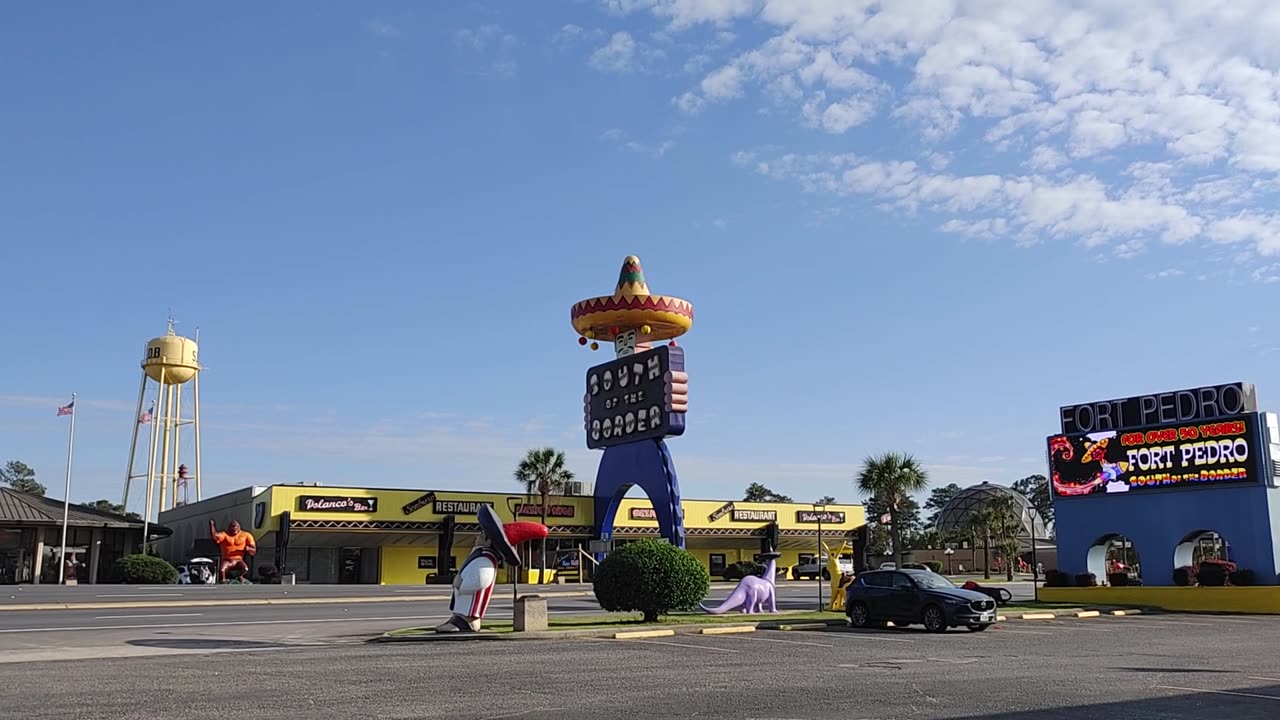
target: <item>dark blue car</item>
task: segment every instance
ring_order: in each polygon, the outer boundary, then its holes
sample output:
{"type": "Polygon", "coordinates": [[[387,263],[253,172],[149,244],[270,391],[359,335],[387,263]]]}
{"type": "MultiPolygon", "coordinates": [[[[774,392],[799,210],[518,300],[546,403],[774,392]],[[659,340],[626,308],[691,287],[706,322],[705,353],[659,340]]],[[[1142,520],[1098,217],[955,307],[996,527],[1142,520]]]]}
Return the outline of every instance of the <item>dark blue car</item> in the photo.
{"type": "Polygon", "coordinates": [[[963,626],[974,632],[984,630],[996,621],[996,602],[988,595],[960,588],[944,577],[928,570],[905,569],[871,571],[859,575],[846,589],[845,611],[851,625],[860,628],[882,626],[890,620],[896,625],[922,624],[930,632],[945,632],[948,628],[963,626]]]}

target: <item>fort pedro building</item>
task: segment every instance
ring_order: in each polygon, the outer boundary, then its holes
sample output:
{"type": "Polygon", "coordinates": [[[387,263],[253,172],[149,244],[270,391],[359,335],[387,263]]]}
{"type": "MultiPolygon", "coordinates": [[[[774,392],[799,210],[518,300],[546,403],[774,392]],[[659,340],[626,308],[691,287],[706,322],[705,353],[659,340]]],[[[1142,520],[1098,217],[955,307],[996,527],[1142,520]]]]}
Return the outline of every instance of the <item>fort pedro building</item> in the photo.
{"type": "MultiPolygon", "coordinates": [[[[299,582],[422,585],[441,573],[442,563],[461,564],[480,536],[475,517],[480,505],[491,505],[505,521],[541,518],[541,500],[520,494],[301,485],[276,485],[246,488],[166,510],[158,521],[174,533],[157,545],[161,555],[176,565],[217,550],[208,546],[210,519],[222,530],[233,518],[256,536],[258,548],[254,566],[281,565],[299,582]],[[441,549],[453,539],[447,558],[441,549]]],[[[820,509],[808,503],[756,503],[722,500],[682,500],[686,547],[716,577],[731,563],[754,560],[771,541],[777,539],[780,569],[816,556],[820,538],[833,548],[847,540],[852,546],[865,518],[862,505],[827,505],[820,509]]],[[[592,552],[592,540],[598,538],[592,495],[549,497],[547,565],[565,580],[577,579],[582,550],[592,552]]],[[[658,520],[648,498],[623,498],[614,522],[613,546],[638,539],[659,537],[658,520]]],[[[529,543],[520,580],[526,580],[537,564],[538,543],[529,543]]]]}

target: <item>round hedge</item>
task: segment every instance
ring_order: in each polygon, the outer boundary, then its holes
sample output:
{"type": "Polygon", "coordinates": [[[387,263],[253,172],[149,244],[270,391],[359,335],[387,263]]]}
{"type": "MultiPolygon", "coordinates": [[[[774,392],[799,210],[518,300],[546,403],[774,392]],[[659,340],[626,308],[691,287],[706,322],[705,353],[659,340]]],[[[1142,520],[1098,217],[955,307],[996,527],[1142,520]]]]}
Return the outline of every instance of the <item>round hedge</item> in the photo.
{"type": "Polygon", "coordinates": [[[646,539],[627,544],[609,553],[597,568],[593,582],[594,594],[603,610],[618,612],[642,612],[646,622],[656,621],[659,615],[682,610],[694,610],[710,589],[710,574],[691,553],[673,545],[646,539]]]}
{"type": "Polygon", "coordinates": [[[113,576],[120,582],[127,584],[175,584],[178,579],[178,571],[166,561],[158,557],[142,554],[135,554],[122,557],[115,562],[113,576]]]}

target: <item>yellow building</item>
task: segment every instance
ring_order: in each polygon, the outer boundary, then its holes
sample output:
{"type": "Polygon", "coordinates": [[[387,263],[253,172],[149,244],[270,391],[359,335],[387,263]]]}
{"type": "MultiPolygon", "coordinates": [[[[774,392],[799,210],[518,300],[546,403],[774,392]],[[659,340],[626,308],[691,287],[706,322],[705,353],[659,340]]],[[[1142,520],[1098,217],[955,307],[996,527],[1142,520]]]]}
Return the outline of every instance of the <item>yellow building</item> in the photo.
{"type": "MultiPolygon", "coordinates": [[[[244,489],[162,512],[158,521],[174,533],[158,547],[165,558],[178,565],[193,556],[217,553],[208,540],[210,519],[222,530],[233,518],[255,535],[259,549],[255,566],[275,565],[276,546],[287,533],[285,566],[299,582],[421,585],[440,572],[439,546],[450,516],[455,518],[452,564],[463,561],[479,537],[475,514],[480,504],[490,504],[506,522],[516,518],[540,520],[540,502],[520,494],[293,485],[277,485],[244,489]]],[[[716,576],[730,563],[753,560],[777,523],[781,569],[813,557],[818,547],[819,518],[823,537],[828,543],[855,539],[855,532],[866,524],[862,505],[828,505],[821,514],[805,503],[754,503],[719,500],[683,500],[686,547],[716,576]]],[[[589,550],[596,535],[591,496],[553,496],[550,500],[547,566],[575,579],[580,550],[589,550]]],[[[648,498],[624,498],[615,518],[613,545],[658,535],[658,526],[648,498]]],[[[525,568],[538,567],[537,559],[527,558],[525,568]]],[[[536,552],[536,548],[524,547],[526,555],[536,552]]]]}

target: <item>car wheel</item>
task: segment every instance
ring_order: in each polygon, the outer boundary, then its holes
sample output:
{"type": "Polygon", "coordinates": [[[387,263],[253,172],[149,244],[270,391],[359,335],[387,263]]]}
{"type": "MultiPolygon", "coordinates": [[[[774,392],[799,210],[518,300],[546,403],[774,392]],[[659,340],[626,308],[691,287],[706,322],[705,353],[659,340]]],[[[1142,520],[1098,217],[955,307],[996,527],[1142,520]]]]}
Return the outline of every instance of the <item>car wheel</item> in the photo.
{"type": "Polygon", "coordinates": [[[847,607],[847,616],[851,626],[857,628],[866,628],[871,626],[872,622],[868,608],[865,603],[859,602],[855,602],[847,607]]]}
{"type": "Polygon", "coordinates": [[[801,574],[798,569],[792,568],[792,578],[795,580],[801,580],[804,578],[801,574]]]}
{"type": "Polygon", "coordinates": [[[945,614],[941,607],[934,605],[929,605],[924,610],[922,614],[922,622],[926,630],[930,632],[945,632],[948,627],[945,614]]]}
{"type": "Polygon", "coordinates": [[[970,632],[979,632],[983,631],[989,627],[988,625],[968,625],[967,628],[970,632]]]}
{"type": "Polygon", "coordinates": [[[821,573],[821,576],[824,581],[829,581],[831,577],[829,570],[824,569],[821,573]]]}

